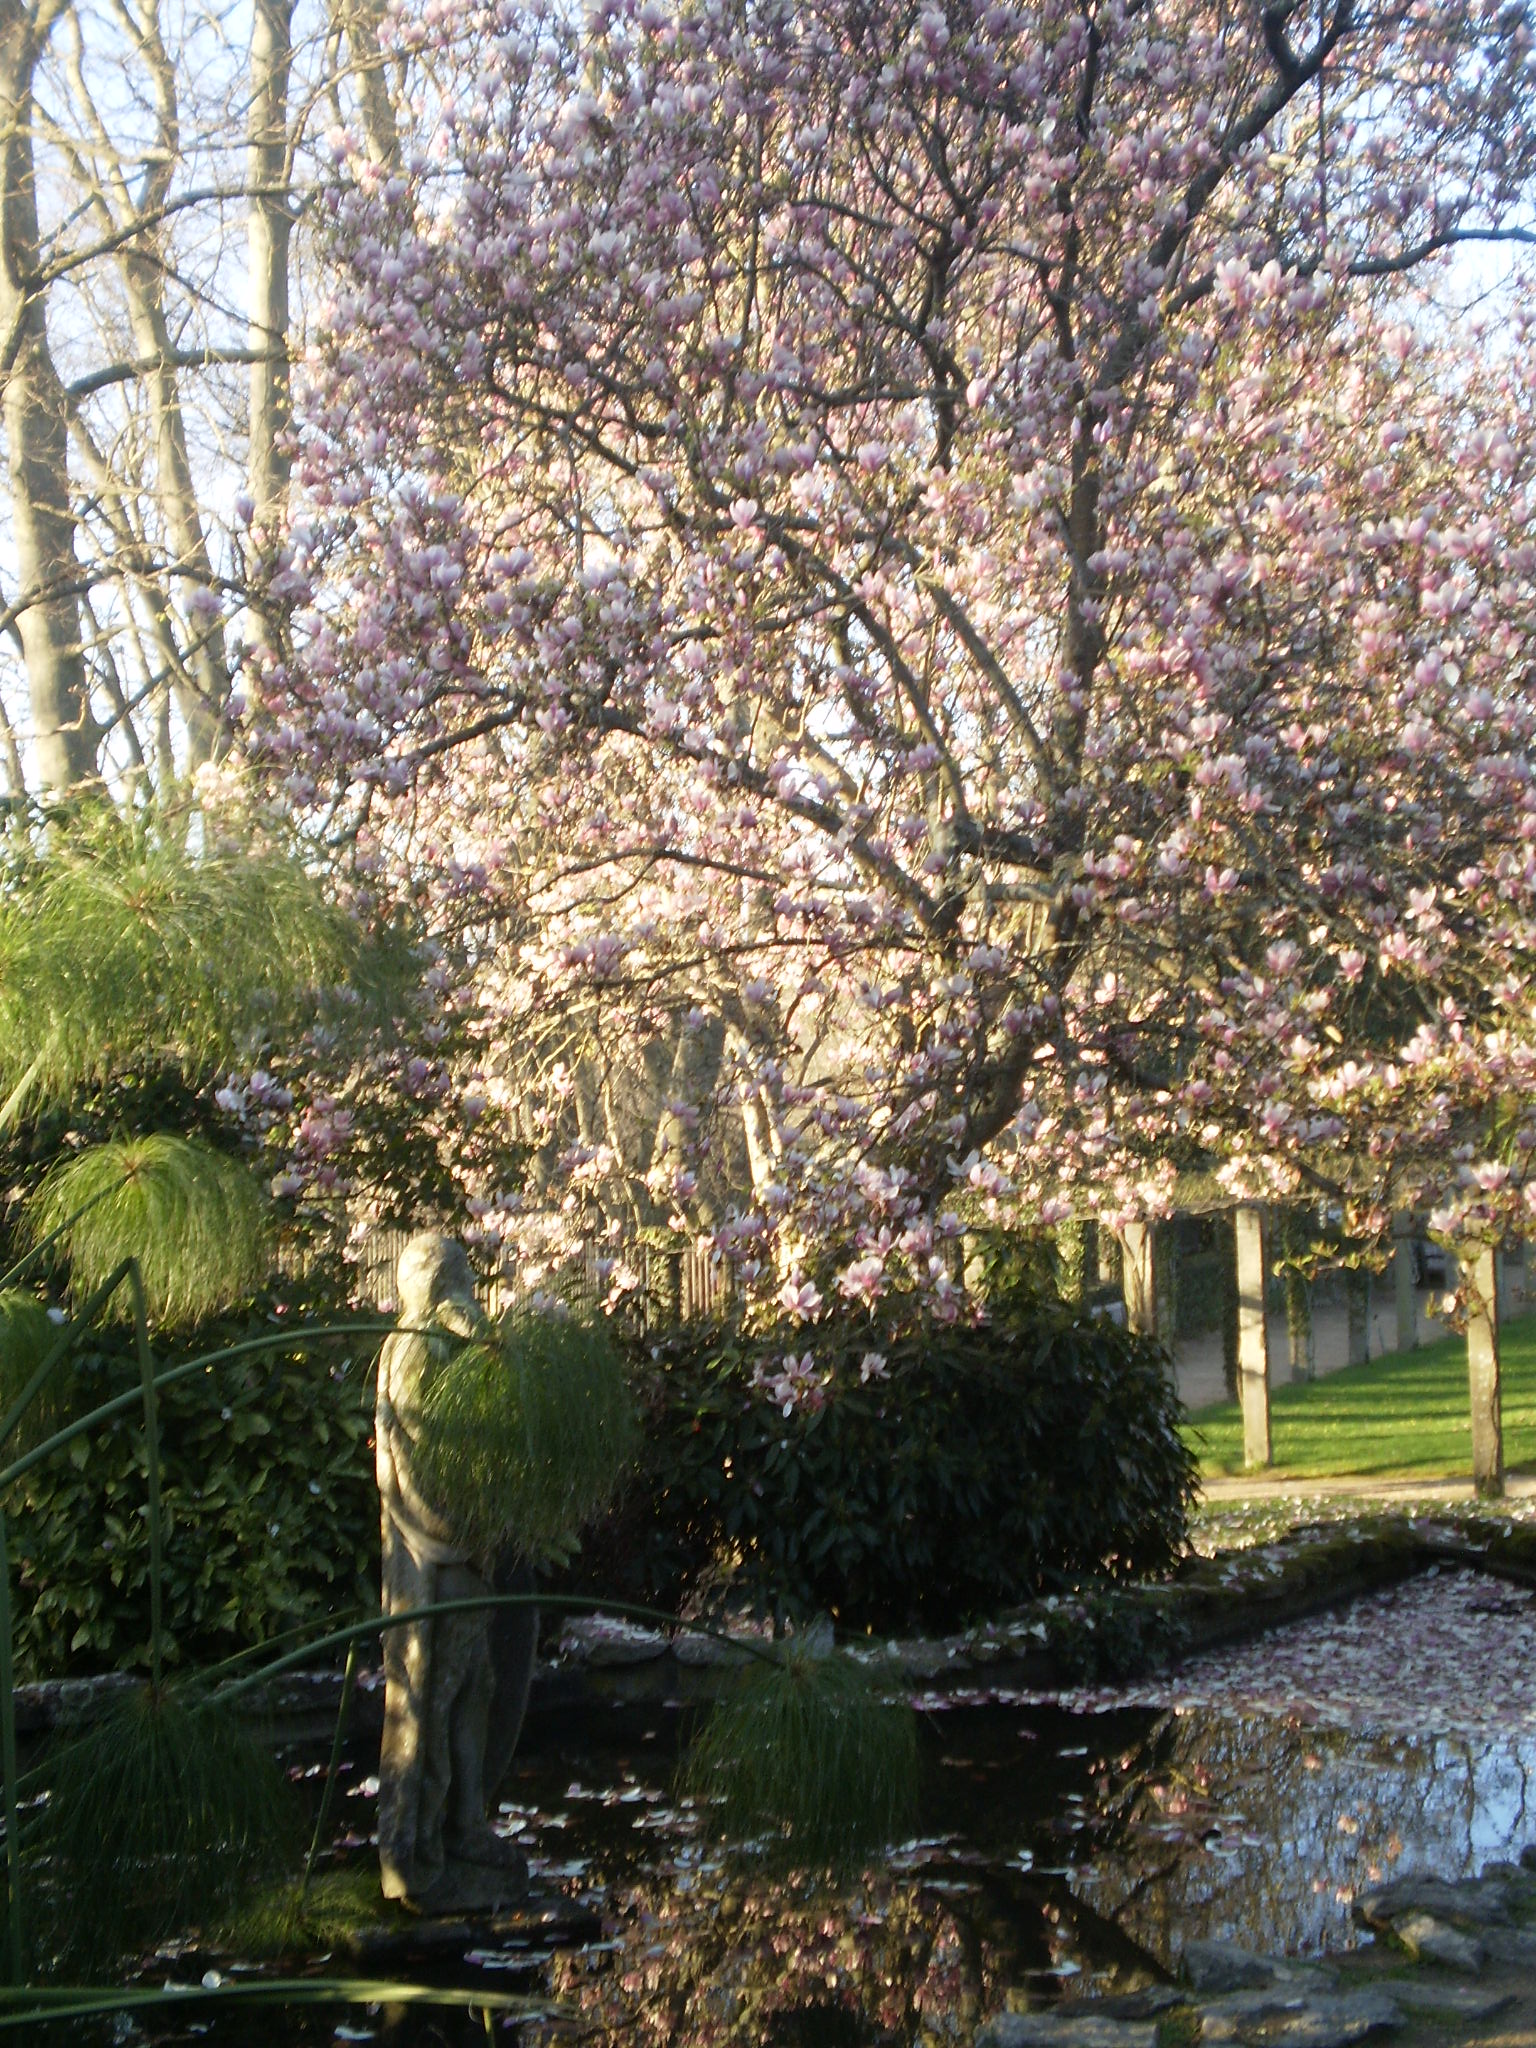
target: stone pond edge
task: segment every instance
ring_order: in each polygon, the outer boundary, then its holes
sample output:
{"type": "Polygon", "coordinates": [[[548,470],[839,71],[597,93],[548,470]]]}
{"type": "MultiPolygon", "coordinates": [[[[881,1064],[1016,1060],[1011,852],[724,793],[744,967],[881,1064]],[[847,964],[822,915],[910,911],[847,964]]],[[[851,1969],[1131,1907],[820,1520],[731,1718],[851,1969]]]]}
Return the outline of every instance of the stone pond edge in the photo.
{"type": "MultiPolygon", "coordinates": [[[[1464,1566],[1536,1589],[1536,1526],[1441,1509],[1416,1513],[1399,1511],[1299,1526],[1278,1539],[1252,1548],[1187,1559],[1175,1576],[1160,1582],[1104,1582],[1078,1592],[1042,1598],[989,1623],[947,1637],[857,1638],[849,1646],[898,1687],[937,1701],[993,1692],[1047,1692],[1085,1684],[1122,1685],[1169,1670],[1191,1655],[1241,1641],[1396,1584],[1434,1566],[1464,1566]]],[[[717,1695],[741,1655],[707,1639],[591,1622],[567,1625],[559,1656],[540,1664],[530,1713],[566,1713],[586,1707],[683,1704],[717,1695]]],[[[25,1684],[16,1689],[18,1731],[29,1735],[92,1718],[125,1689],[143,1682],[126,1674],[25,1684]]],[[[331,1724],[341,1691],[338,1671],[292,1674],[274,1682],[252,1710],[280,1742],[299,1741],[331,1724]]],[[[359,1684],[358,1723],[365,1727],[382,1712],[382,1678],[365,1670],[359,1684]]]]}

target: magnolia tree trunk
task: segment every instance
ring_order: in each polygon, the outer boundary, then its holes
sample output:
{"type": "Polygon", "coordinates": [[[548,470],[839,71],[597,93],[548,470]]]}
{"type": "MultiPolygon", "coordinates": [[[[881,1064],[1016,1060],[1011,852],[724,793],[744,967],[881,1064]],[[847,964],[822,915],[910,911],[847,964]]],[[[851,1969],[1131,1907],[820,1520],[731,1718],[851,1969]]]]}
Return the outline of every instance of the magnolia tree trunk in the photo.
{"type": "Polygon", "coordinates": [[[1244,1462],[1248,1469],[1266,1468],[1272,1461],[1266,1272],[1263,1214],[1258,1208],[1243,1206],[1234,1211],[1234,1225],[1237,1277],[1238,1333],[1238,1379],[1243,1422],[1244,1462]]]}
{"type": "Polygon", "coordinates": [[[3,413],[17,588],[13,608],[27,677],[37,769],[44,785],[55,793],[69,790],[94,775],[97,734],[91,718],[81,633],[80,578],[68,477],[67,399],[49,344],[42,292],[36,281],[39,247],[33,140],[35,71],[61,5],[23,6],[17,0],[0,0],[0,323],[5,365],[3,413]]]}
{"type": "Polygon", "coordinates": [[[1464,1264],[1474,1489],[1480,1497],[1501,1497],[1504,1487],[1496,1248],[1489,1245],[1468,1246],[1464,1264]]]}

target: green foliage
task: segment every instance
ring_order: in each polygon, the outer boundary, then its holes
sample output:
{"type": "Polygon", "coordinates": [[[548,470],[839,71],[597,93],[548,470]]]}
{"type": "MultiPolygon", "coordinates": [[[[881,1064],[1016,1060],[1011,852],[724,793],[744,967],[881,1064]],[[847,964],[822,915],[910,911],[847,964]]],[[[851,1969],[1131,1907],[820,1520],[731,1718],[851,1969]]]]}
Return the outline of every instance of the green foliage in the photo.
{"type": "Polygon", "coordinates": [[[869,1672],[843,1654],[819,1658],[792,1652],[748,1661],[731,1692],[713,1708],[684,1760],[684,1785],[696,1797],[712,1801],[721,1831],[740,1841],[767,1838],[801,1865],[846,1867],[876,1852],[909,1830],[916,1800],[918,1760],[914,1714],[905,1704],[883,1700],[869,1672]]]}
{"type": "Polygon", "coordinates": [[[1173,1657],[1183,1646],[1187,1632],[1179,1615],[1147,1598],[1147,1589],[1112,1587],[1055,1607],[1047,1618],[1047,1644],[1066,1683],[1076,1685],[1120,1684],[1144,1675],[1148,1669],[1173,1657]]]}
{"type": "Polygon", "coordinates": [[[510,1536],[532,1560],[568,1557],[580,1530],[609,1506],[634,1452],[637,1439],[634,1401],[610,1331],[604,1320],[529,1314],[507,1324],[499,1346],[467,1345],[427,1380],[418,1420],[417,1461],[423,1487],[475,1547],[492,1553],[510,1536]]]}
{"type": "Polygon", "coordinates": [[[168,1064],[203,1073],[234,1062],[252,1033],[277,1034],[311,1006],[315,989],[345,981],[357,955],[356,929],[299,862],[278,848],[224,840],[192,847],[185,818],[126,815],[106,807],[50,829],[45,849],[9,878],[0,906],[0,1122],[21,1105],[64,1104],[81,1089],[130,1069],[168,1064]]]}
{"type": "Polygon", "coordinates": [[[54,1907],[47,1945],[56,1964],[110,1967],[131,1947],[147,1945],[228,1905],[242,1885],[291,1863],[299,1841],[298,1818],[286,1779],[269,1745],[260,1744],[232,1712],[205,1698],[134,1688],[86,1728],[70,1736],[45,1759],[42,1771],[49,1792],[25,1833],[26,1855],[48,1882],[29,1891],[54,1907]]]}
{"type": "Polygon", "coordinates": [[[989,1228],[972,1232],[967,1260],[967,1281],[997,1313],[1008,1313],[1016,1305],[1061,1297],[1058,1241],[1047,1231],[1028,1233],[1015,1229],[989,1228]]]}
{"type": "Polygon", "coordinates": [[[899,1324],[900,1306],[885,1302],[873,1320],[849,1315],[750,1337],[734,1324],[687,1324],[637,1344],[637,1369],[649,1372],[648,1430],[640,1474],[615,1521],[588,1543],[583,1583],[673,1604],[728,1589],[760,1612],[801,1618],[823,1611],[852,1628],[946,1627],[1088,1575],[1131,1576],[1166,1570],[1183,1550],[1195,1468],[1178,1430],[1180,1411],[1162,1348],[1107,1321],[1045,1305],[1018,1306],[979,1329],[899,1324]],[[786,1415],[762,1384],[789,1355],[811,1350],[826,1386],[786,1415]],[[869,1352],[884,1354],[888,1378],[863,1378],[862,1365],[869,1352]]]}
{"type": "Polygon", "coordinates": [[[408,1927],[412,1918],[405,1908],[382,1897],[375,1863],[371,1860],[319,1873],[304,1891],[288,1872],[243,1894],[212,1933],[218,1950],[252,1961],[313,1956],[342,1948],[359,1936],[386,1927],[408,1927]]]}
{"type": "MultiPolygon", "coordinates": [[[[160,1324],[189,1326],[254,1293],[267,1275],[271,1254],[267,1207],[246,1165],[201,1143],[164,1133],[101,1144],[59,1163],[46,1176],[29,1206],[28,1220],[36,1242],[59,1230],[58,1253],[68,1263],[71,1292],[78,1304],[103,1284],[127,1257],[137,1259],[151,1319],[160,1324]]],[[[132,1300],[125,1287],[114,1294],[105,1312],[123,1321],[132,1315],[132,1300]]]]}
{"type": "MultiPolygon", "coordinates": [[[[292,1628],[351,1614],[376,1596],[378,1505],[368,1446],[373,1404],[364,1362],[346,1365],[332,1347],[257,1354],[190,1377],[160,1393],[166,1555],[165,1617],[175,1656],[187,1664],[219,1659],[292,1628]]],[[[32,1679],[148,1665],[147,1463],[142,1414],[135,1408],[36,1467],[7,1499],[15,1584],[17,1678],[32,1679]]],[[[68,1396],[77,1409],[91,1407],[136,1385],[130,1340],[109,1330],[69,1364],[68,1396]]],[[[162,1355],[163,1365],[303,1318],[291,1285],[281,1307],[267,1297],[246,1314],[204,1327],[162,1355]]]]}
{"type": "MultiPolygon", "coordinates": [[[[0,1418],[7,1414],[26,1389],[43,1360],[56,1346],[62,1333],[39,1300],[22,1289],[0,1290],[0,1418]]],[[[35,1399],[4,1447],[5,1457],[15,1456],[44,1438],[69,1418],[67,1391],[70,1381],[66,1362],[60,1361],[39,1398],[35,1399]]]]}

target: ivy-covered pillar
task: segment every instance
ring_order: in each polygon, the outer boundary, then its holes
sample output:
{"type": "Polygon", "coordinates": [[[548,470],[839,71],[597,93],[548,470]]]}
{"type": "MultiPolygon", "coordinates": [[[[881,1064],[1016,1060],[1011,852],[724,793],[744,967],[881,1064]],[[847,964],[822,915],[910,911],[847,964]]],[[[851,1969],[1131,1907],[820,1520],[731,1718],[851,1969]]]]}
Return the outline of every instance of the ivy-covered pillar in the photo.
{"type": "Polygon", "coordinates": [[[1238,1306],[1238,1374],[1246,1468],[1267,1468],[1272,1462],[1266,1268],[1263,1210],[1246,1204],[1234,1212],[1238,1306]]]}
{"type": "Polygon", "coordinates": [[[1345,1268],[1344,1283],[1346,1310],[1347,1361],[1351,1365],[1366,1363],[1369,1355],[1371,1296],[1371,1270],[1363,1265],[1353,1265],[1345,1268]]]}
{"type": "Polygon", "coordinates": [[[1497,1271],[1497,1252],[1491,1244],[1468,1245],[1463,1256],[1474,1488],[1479,1497],[1496,1498],[1504,1492],[1497,1271]]]}
{"type": "Polygon", "coordinates": [[[1393,1272],[1396,1318],[1396,1340],[1399,1353],[1417,1349],[1418,1338],[1413,1263],[1413,1218],[1406,1212],[1398,1212],[1393,1218],[1393,1272]]]}
{"type": "Polygon", "coordinates": [[[1057,1227],[1055,1263],[1058,1291],[1063,1301],[1074,1306],[1082,1306],[1087,1288],[1087,1264],[1090,1224],[1081,1219],[1069,1218],[1057,1227]]]}
{"type": "Polygon", "coordinates": [[[1289,1378],[1292,1383],[1308,1382],[1316,1375],[1311,1290],[1311,1282],[1301,1263],[1308,1253],[1311,1235],[1306,1211],[1295,1205],[1286,1205],[1273,1220],[1283,1261],[1281,1274],[1286,1320],[1289,1378]]]}

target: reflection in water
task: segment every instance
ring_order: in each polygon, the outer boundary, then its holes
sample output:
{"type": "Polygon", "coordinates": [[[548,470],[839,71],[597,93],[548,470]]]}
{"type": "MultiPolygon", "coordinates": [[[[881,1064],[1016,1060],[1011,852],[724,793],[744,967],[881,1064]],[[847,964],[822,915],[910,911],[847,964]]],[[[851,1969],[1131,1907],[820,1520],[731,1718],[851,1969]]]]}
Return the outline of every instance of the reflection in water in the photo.
{"type": "MultiPolygon", "coordinates": [[[[601,1824],[615,1809],[594,1798],[589,1819],[561,1831],[562,1856],[575,1836],[590,1847],[585,1876],[606,1899],[613,1950],[567,1953],[551,1963],[551,1990],[608,2038],[635,2039],[650,2048],[717,2048],[717,2044],[945,2043],[969,2038],[979,2019],[1005,2003],[1046,2003],[1065,1992],[1134,1990],[1167,1972],[1190,1937],[1213,1936],[1302,1953],[1353,1941],[1348,1907],[1357,1889],[1395,1871],[1428,1867],[1455,1876],[1517,1852],[1536,1832],[1527,1798],[1536,1740],[1405,1738],[1195,1712],[1082,1715],[985,1707],[950,1711],[930,1726],[929,1833],[859,1883],[837,1890],[728,1859],[700,1841],[699,1817],[656,1800],[647,1811],[647,1854],[636,1856],[634,1833],[601,1824]]],[[[542,1839],[536,1811],[528,1812],[529,1835],[542,1839]]]]}
{"type": "Polygon", "coordinates": [[[1358,1891],[1403,1871],[1429,1869],[1447,1876],[1472,1875],[1492,1860],[1515,1856],[1536,1831],[1529,1803],[1536,1737],[1444,1737],[1346,1731],[1190,1712],[1169,1716],[1148,1750],[1126,1815],[1126,1841],[1094,1859],[1074,1880],[1099,1910],[1160,1955],[1172,1957],[1194,1936],[1229,1938],[1259,1949],[1313,1952],[1357,1939],[1348,1910],[1358,1891]]]}
{"type": "MultiPolygon", "coordinates": [[[[573,2018],[587,2040],[663,2048],[949,2048],[1003,2003],[1045,2004],[1067,1992],[1132,1990],[1165,1976],[1190,1938],[1213,1935],[1263,1950],[1315,1951],[1354,1940],[1348,1907],[1360,1888],[1399,1871],[1469,1874],[1535,1841],[1536,1715],[1521,1692],[1536,1613],[1526,1596],[1448,1574],[1188,1666],[1161,1687],[1096,1700],[1096,1712],[1045,1704],[932,1704],[923,1722],[928,1773],[921,1835],[857,1881],[837,1886],[771,1870],[760,1853],[717,1849],[703,1812],[674,1800],[675,1715],[592,1711],[533,1728],[502,1822],[523,1841],[540,1892],[561,1892],[601,1916],[603,1939],[550,1955],[532,1945],[432,1962],[450,1981],[545,1989],[571,2017],[521,2024],[530,2048],[568,2037],[573,2018]]],[[[483,2038],[476,2018],[401,2011],[345,2018],[351,2037],[422,2048],[483,2038]]],[[[339,2014],[285,2013],[275,2036],[269,2019],[218,2022],[216,2048],[332,2040],[339,2014]]],[[[372,1783],[354,1782],[338,1857],[367,1859],[372,1783]]],[[[192,2023],[151,2038],[191,2044],[192,2023]]]]}

